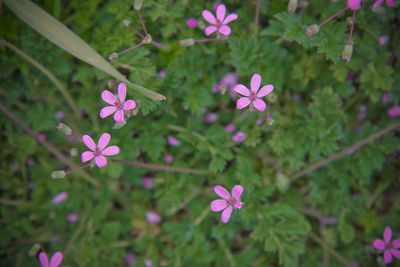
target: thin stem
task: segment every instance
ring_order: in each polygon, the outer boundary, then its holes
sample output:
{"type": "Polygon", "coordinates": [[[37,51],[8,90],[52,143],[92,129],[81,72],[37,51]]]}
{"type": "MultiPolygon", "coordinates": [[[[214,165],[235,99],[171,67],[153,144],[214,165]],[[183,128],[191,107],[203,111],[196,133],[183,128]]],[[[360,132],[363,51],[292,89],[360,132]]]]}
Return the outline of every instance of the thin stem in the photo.
{"type": "Polygon", "coordinates": [[[254,26],[254,38],[257,39],[258,35],[258,27],[259,21],[260,5],[260,0],[257,0],[256,7],[255,17],[254,22],[255,23],[254,26]]]}
{"type": "Polygon", "coordinates": [[[75,169],[65,172],[65,175],[68,175],[80,170],[86,168],[90,166],[90,162],[89,164],[84,165],[75,169]]]}
{"type": "Polygon", "coordinates": [[[28,204],[27,202],[19,201],[20,200],[6,199],[0,199],[0,205],[13,206],[19,206],[28,204]]]}
{"type": "Polygon", "coordinates": [[[366,138],[348,147],[333,155],[314,164],[293,175],[292,176],[292,180],[295,180],[315,170],[320,168],[333,161],[350,152],[355,150],[368,143],[373,141],[378,138],[395,129],[399,127],[400,126],[400,122],[397,123],[382,130],[377,133],[366,138]]]}
{"type": "Polygon", "coordinates": [[[108,159],[108,161],[112,162],[116,162],[120,163],[134,166],[149,169],[157,170],[161,170],[170,172],[189,173],[204,175],[209,174],[208,170],[192,169],[166,166],[162,165],[157,165],[130,161],[114,159],[108,159]]]}
{"type": "Polygon", "coordinates": [[[341,13],[348,9],[347,5],[346,7],[339,11],[329,18],[320,24],[319,25],[320,28],[322,26],[337,16],[341,13]]]}
{"type": "Polygon", "coordinates": [[[145,34],[146,37],[148,34],[144,23],[140,14],[139,10],[136,10],[137,12],[143,27],[145,34]]]}
{"type": "Polygon", "coordinates": [[[144,42],[142,42],[134,46],[122,51],[117,53],[118,54],[120,55],[125,53],[138,47],[144,44],[144,42]]]}
{"type": "Polygon", "coordinates": [[[235,95],[235,96],[239,98],[244,97],[238,94],[238,93],[231,89],[227,87],[227,90],[231,93],[235,95]]]}
{"type": "Polygon", "coordinates": [[[352,36],[354,27],[355,17],[356,10],[353,10],[353,14],[352,19],[351,28],[349,36],[348,44],[352,44],[352,36]]]}
{"type": "Polygon", "coordinates": [[[143,39],[145,39],[145,36],[141,34],[138,30],[129,24],[129,25],[126,26],[128,27],[134,31],[143,39]]]}
{"type": "Polygon", "coordinates": [[[273,165],[277,173],[283,173],[283,169],[282,167],[275,158],[267,154],[262,154],[261,157],[262,160],[266,160],[267,161],[273,165]]]}
{"type": "Polygon", "coordinates": [[[63,253],[64,257],[69,252],[70,248],[71,248],[78,237],[83,230],[85,224],[88,216],[88,214],[85,214],[81,219],[78,227],[74,233],[72,237],[65,248],[63,253]]]}
{"type": "Polygon", "coordinates": [[[210,42],[220,40],[219,38],[208,38],[206,39],[194,40],[195,43],[199,43],[210,42]]]}
{"type": "Polygon", "coordinates": [[[152,41],[151,44],[160,49],[164,49],[167,50],[171,49],[171,46],[170,45],[166,45],[159,43],[155,41],[152,41]]]}
{"type": "Polygon", "coordinates": [[[312,232],[310,234],[311,239],[317,243],[327,251],[333,256],[343,263],[343,264],[348,265],[352,263],[349,261],[341,255],[335,250],[327,243],[321,238],[312,232]]]}

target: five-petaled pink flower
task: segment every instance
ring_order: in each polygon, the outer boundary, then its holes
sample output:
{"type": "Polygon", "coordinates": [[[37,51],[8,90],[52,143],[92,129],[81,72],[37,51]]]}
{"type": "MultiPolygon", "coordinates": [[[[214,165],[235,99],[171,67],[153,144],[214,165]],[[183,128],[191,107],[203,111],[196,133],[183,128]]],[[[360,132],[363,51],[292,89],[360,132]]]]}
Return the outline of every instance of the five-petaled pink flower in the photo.
{"type": "Polygon", "coordinates": [[[58,267],[60,264],[62,260],[63,256],[61,252],[57,252],[51,257],[50,264],[46,253],[45,252],[41,252],[39,255],[39,259],[42,266],[43,267],[58,267]]]}
{"type": "Polygon", "coordinates": [[[243,191],[243,187],[239,185],[235,185],[232,190],[232,198],[231,196],[227,190],[223,187],[218,185],[214,187],[214,190],[216,194],[222,198],[223,199],[219,199],[212,201],[210,206],[212,211],[215,212],[223,211],[221,215],[221,221],[226,224],[229,220],[234,207],[236,209],[241,209],[243,203],[237,200],[240,198],[240,197],[243,191]]]}
{"type": "Polygon", "coordinates": [[[376,249],[380,250],[384,250],[384,260],[386,264],[387,264],[391,263],[392,259],[392,255],[399,259],[400,259],[400,250],[398,250],[400,247],[400,239],[396,239],[391,242],[392,232],[390,227],[386,227],[384,233],[384,240],[380,239],[376,239],[373,244],[376,249]]]}
{"type": "Polygon", "coordinates": [[[136,104],[133,100],[129,100],[125,101],[126,93],[126,86],[123,82],[118,85],[118,98],[108,90],[104,90],[101,95],[103,100],[112,106],[103,107],[100,112],[100,118],[104,118],[110,115],[115,112],[114,116],[114,120],[118,123],[124,123],[124,110],[130,110],[135,108],[136,104]]]}
{"type": "MultiPolygon", "coordinates": [[[[395,7],[396,5],[396,4],[395,0],[386,0],[386,4],[391,7],[395,7]]],[[[374,6],[378,6],[382,4],[383,0],[378,0],[372,5],[374,6]]]]}
{"type": "Polygon", "coordinates": [[[208,36],[218,30],[222,35],[229,36],[231,32],[231,29],[227,24],[234,20],[235,20],[239,17],[236,13],[232,13],[225,17],[226,12],[226,8],[224,4],[219,4],[216,9],[216,17],[208,10],[204,10],[202,11],[202,15],[205,20],[211,24],[214,24],[211,26],[207,26],[205,29],[205,35],[208,36]]]}
{"type": "Polygon", "coordinates": [[[239,98],[236,104],[237,109],[242,109],[247,107],[251,102],[257,110],[262,111],[266,110],[266,103],[262,100],[260,98],[264,97],[272,92],[274,88],[271,84],[264,86],[259,90],[261,83],[261,76],[258,74],[254,74],[251,80],[251,91],[245,86],[241,84],[235,85],[234,89],[236,92],[246,97],[239,98]]]}
{"type": "Polygon", "coordinates": [[[107,148],[106,147],[108,144],[110,140],[110,134],[106,133],[103,133],[100,138],[97,145],[94,142],[90,136],[86,135],[85,134],[82,138],[83,143],[92,151],[87,151],[83,152],[81,156],[82,162],[85,162],[90,160],[94,157],[95,162],[98,167],[100,168],[106,166],[107,162],[106,158],[103,156],[108,156],[115,155],[119,153],[119,147],[117,146],[111,146],[107,148]]]}
{"type": "Polygon", "coordinates": [[[353,10],[357,10],[359,9],[361,4],[361,0],[348,0],[347,3],[348,7],[353,10]]]}

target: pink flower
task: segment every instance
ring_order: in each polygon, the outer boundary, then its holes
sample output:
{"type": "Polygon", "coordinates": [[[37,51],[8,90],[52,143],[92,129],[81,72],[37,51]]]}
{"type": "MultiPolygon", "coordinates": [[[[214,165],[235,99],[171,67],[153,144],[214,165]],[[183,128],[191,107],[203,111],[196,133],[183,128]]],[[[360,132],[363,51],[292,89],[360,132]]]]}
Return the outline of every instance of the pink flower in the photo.
{"type": "Polygon", "coordinates": [[[237,85],[237,75],[234,73],[228,72],[230,73],[228,73],[222,77],[221,81],[215,86],[213,87],[212,92],[215,93],[219,92],[223,93],[228,89],[232,88],[237,85]]]}
{"type": "Polygon", "coordinates": [[[39,133],[41,134],[37,134],[39,135],[37,136],[39,140],[43,141],[46,140],[46,134],[43,133],[39,133]]]}
{"type": "Polygon", "coordinates": [[[145,189],[150,189],[152,186],[152,182],[153,182],[151,177],[143,177],[142,179],[142,183],[143,187],[147,188],[145,189]]]}
{"type": "Polygon", "coordinates": [[[392,255],[399,259],[400,259],[400,250],[397,249],[400,248],[400,239],[393,240],[393,242],[389,242],[391,241],[392,232],[390,227],[386,227],[384,233],[384,240],[380,239],[376,239],[373,244],[376,249],[380,250],[384,250],[384,260],[386,264],[387,264],[391,263],[392,259],[392,255]]]}
{"type": "Polygon", "coordinates": [[[71,223],[73,223],[77,221],[79,217],[76,213],[70,213],[69,215],[68,213],[67,220],[71,223]]]}
{"type": "Polygon", "coordinates": [[[55,267],[59,266],[62,260],[63,256],[61,252],[57,252],[51,257],[50,264],[46,253],[45,252],[41,252],[39,255],[39,259],[42,266],[43,267],[55,267]]]}
{"type": "Polygon", "coordinates": [[[210,124],[214,122],[219,118],[219,114],[218,113],[210,112],[211,113],[206,113],[203,118],[204,122],[208,123],[210,124]]]}
{"type": "Polygon", "coordinates": [[[124,257],[125,262],[129,265],[134,265],[132,264],[136,263],[136,258],[134,254],[130,252],[125,254],[125,259],[124,257]]]}
{"type": "Polygon", "coordinates": [[[251,80],[251,91],[245,86],[241,84],[236,85],[234,89],[236,92],[246,97],[239,98],[236,104],[237,109],[242,109],[247,107],[251,102],[257,110],[262,111],[266,110],[266,103],[262,100],[260,98],[264,97],[272,92],[274,87],[271,84],[264,86],[259,90],[261,83],[261,76],[258,74],[254,74],[251,80]]]}
{"type": "Polygon", "coordinates": [[[179,146],[181,145],[181,141],[170,135],[167,136],[167,141],[170,146],[179,146]]]}
{"type": "Polygon", "coordinates": [[[59,120],[60,119],[64,118],[64,112],[62,111],[58,111],[56,112],[56,116],[59,120]]]}
{"type": "Polygon", "coordinates": [[[360,8],[361,0],[348,0],[347,3],[348,7],[353,10],[358,10],[360,8]]]}
{"type": "MultiPolygon", "coordinates": [[[[386,4],[391,7],[395,7],[396,5],[396,4],[395,0],[386,0],[386,4]]],[[[382,4],[383,0],[378,0],[372,5],[374,6],[378,6],[382,4]]]]}
{"type": "Polygon", "coordinates": [[[191,18],[187,20],[186,23],[189,27],[194,28],[196,28],[198,25],[198,21],[196,19],[192,18],[191,18]]]}
{"type": "Polygon", "coordinates": [[[66,192],[62,192],[58,194],[53,198],[52,202],[53,204],[57,204],[65,201],[65,199],[66,201],[68,197],[68,193],[66,192]]]}
{"type": "Polygon", "coordinates": [[[382,47],[389,39],[389,36],[385,35],[383,35],[379,37],[379,43],[382,47]]]}
{"type": "Polygon", "coordinates": [[[118,154],[120,150],[118,146],[111,146],[107,148],[106,147],[108,144],[110,140],[110,134],[106,133],[103,133],[100,138],[98,142],[98,145],[96,145],[90,136],[86,135],[85,134],[82,138],[83,143],[92,151],[86,151],[82,153],[81,158],[82,162],[86,162],[90,160],[94,157],[95,162],[98,167],[100,168],[106,166],[107,162],[106,158],[103,156],[109,156],[118,154]]]}
{"type": "Polygon", "coordinates": [[[393,106],[395,107],[391,107],[387,112],[390,117],[395,117],[400,116],[400,106],[393,106]]]}
{"type": "Polygon", "coordinates": [[[157,223],[161,222],[161,218],[157,213],[152,211],[148,211],[147,213],[146,211],[146,218],[148,222],[153,223],[157,223]]]}
{"type": "Polygon", "coordinates": [[[240,131],[239,131],[232,137],[232,141],[235,142],[243,142],[247,136],[248,135],[240,131]]]}
{"type": "Polygon", "coordinates": [[[384,93],[381,98],[381,102],[385,104],[389,102],[390,100],[390,93],[384,93]]]}
{"type": "Polygon", "coordinates": [[[110,115],[115,112],[114,116],[114,120],[118,123],[122,123],[125,121],[124,118],[124,110],[130,110],[135,108],[136,104],[133,100],[129,100],[125,101],[126,93],[126,86],[123,82],[118,85],[118,95],[119,101],[116,96],[109,91],[105,89],[102,93],[102,99],[107,103],[111,105],[112,106],[105,107],[101,109],[100,114],[100,118],[104,118],[110,115]]]}
{"type": "Polygon", "coordinates": [[[172,155],[168,155],[164,157],[164,161],[167,163],[171,163],[173,160],[173,156],[172,155]]]}
{"type": "Polygon", "coordinates": [[[221,4],[217,6],[216,11],[216,19],[214,16],[210,11],[206,10],[202,10],[202,15],[205,20],[211,24],[216,25],[214,26],[207,26],[205,29],[205,35],[208,36],[218,30],[222,35],[229,36],[231,32],[231,29],[227,24],[234,20],[235,20],[239,17],[236,13],[232,13],[225,17],[226,12],[226,8],[224,4],[221,4]]]}
{"type": "Polygon", "coordinates": [[[153,267],[152,262],[151,260],[147,259],[144,261],[145,267],[153,267]]]}
{"type": "Polygon", "coordinates": [[[232,198],[231,196],[227,190],[223,187],[218,185],[214,187],[214,191],[217,195],[221,197],[223,199],[219,199],[212,201],[210,207],[211,207],[211,211],[216,212],[223,211],[221,215],[221,221],[226,224],[229,220],[234,207],[236,209],[241,209],[243,203],[237,200],[240,198],[240,197],[243,191],[243,187],[239,185],[235,185],[232,190],[232,198]]]}
{"type": "Polygon", "coordinates": [[[263,122],[263,120],[261,119],[257,119],[256,122],[257,125],[261,125],[263,122]]]}
{"type": "Polygon", "coordinates": [[[166,76],[166,74],[164,70],[160,70],[158,73],[158,76],[162,77],[160,78],[165,78],[166,76]]]}
{"type": "Polygon", "coordinates": [[[227,132],[231,132],[235,130],[235,126],[233,124],[229,124],[225,127],[225,131],[227,132]]]}

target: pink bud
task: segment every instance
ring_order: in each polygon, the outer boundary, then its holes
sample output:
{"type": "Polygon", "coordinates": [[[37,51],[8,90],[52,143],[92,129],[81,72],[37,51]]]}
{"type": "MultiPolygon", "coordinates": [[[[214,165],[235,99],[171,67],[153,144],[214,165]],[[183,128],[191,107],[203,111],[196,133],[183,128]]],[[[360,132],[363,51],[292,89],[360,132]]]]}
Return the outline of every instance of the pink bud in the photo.
{"type": "Polygon", "coordinates": [[[170,146],[179,146],[181,145],[181,141],[170,135],[167,136],[167,141],[170,146]]]}
{"type": "Polygon", "coordinates": [[[235,142],[243,142],[247,136],[248,135],[242,132],[238,131],[232,138],[232,141],[235,142]]]}
{"type": "Polygon", "coordinates": [[[395,107],[391,107],[390,110],[389,108],[387,112],[390,117],[395,117],[400,116],[400,106],[393,106],[395,107]]]}
{"type": "Polygon", "coordinates": [[[152,211],[148,211],[147,213],[146,211],[146,218],[148,222],[153,223],[157,223],[161,222],[161,217],[156,213],[152,211]]]}
{"type": "Polygon", "coordinates": [[[164,161],[167,163],[171,163],[173,160],[173,156],[171,155],[167,155],[166,157],[165,155],[164,161]]]}
{"type": "Polygon", "coordinates": [[[153,181],[151,177],[143,177],[142,179],[142,183],[143,187],[147,188],[145,189],[150,189],[152,186],[153,181]]]}
{"type": "Polygon", "coordinates": [[[71,223],[73,223],[77,221],[79,217],[78,216],[78,215],[74,213],[70,213],[69,215],[68,213],[67,220],[71,223]]]}
{"type": "Polygon", "coordinates": [[[194,28],[196,28],[198,25],[198,21],[196,19],[192,18],[191,18],[187,20],[186,23],[189,27],[194,28]]]}
{"type": "Polygon", "coordinates": [[[65,201],[65,199],[66,201],[68,197],[68,193],[66,192],[62,192],[58,194],[53,198],[52,202],[53,204],[57,204],[65,201]]]}
{"type": "Polygon", "coordinates": [[[235,126],[233,124],[229,124],[225,127],[225,131],[227,132],[231,132],[235,130],[235,126]]]}

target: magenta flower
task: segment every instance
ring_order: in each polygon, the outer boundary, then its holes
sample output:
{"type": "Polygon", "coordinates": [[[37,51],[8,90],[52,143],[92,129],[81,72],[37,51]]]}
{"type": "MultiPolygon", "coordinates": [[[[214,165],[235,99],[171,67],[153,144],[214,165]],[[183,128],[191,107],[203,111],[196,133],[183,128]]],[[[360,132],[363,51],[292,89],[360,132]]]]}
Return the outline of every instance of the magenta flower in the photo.
{"type": "MultiPolygon", "coordinates": [[[[395,7],[396,5],[396,4],[395,0],[386,0],[386,4],[391,7],[395,7]]],[[[381,5],[383,1],[384,0],[378,0],[372,5],[376,7],[377,6],[381,5]]]]}
{"type": "Polygon", "coordinates": [[[107,148],[106,147],[108,144],[110,140],[110,134],[106,133],[103,133],[100,138],[98,142],[98,145],[96,145],[90,136],[86,135],[85,134],[82,138],[83,143],[92,151],[86,151],[82,153],[81,158],[82,162],[86,162],[90,160],[94,157],[94,160],[96,164],[99,168],[106,166],[107,162],[106,158],[103,156],[109,156],[118,154],[120,150],[118,146],[111,146],[107,148]]]}
{"type": "Polygon", "coordinates": [[[385,43],[389,40],[389,36],[385,35],[383,35],[379,37],[379,43],[381,46],[385,45],[385,43]]]}
{"type": "Polygon", "coordinates": [[[225,131],[227,132],[231,132],[235,130],[235,126],[233,124],[229,124],[225,127],[225,131]]]}
{"type": "Polygon", "coordinates": [[[247,134],[240,131],[239,131],[232,137],[232,141],[235,142],[243,142],[247,136],[247,134]]]}
{"type": "Polygon", "coordinates": [[[50,264],[46,253],[45,252],[41,252],[39,255],[39,259],[42,266],[43,267],[55,267],[59,266],[62,260],[63,256],[61,252],[57,252],[51,257],[50,264]]]}
{"type": "Polygon", "coordinates": [[[104,118],[110,115],[115,112],[114,116],[114,120],[118,123],[122,123],[125,121],[124,118],[124,110],[130,110],[135,108],[136,104],[133,100],[129,100],[125,101],[126,93],[126,86],[123,82],[118,85],[118,98],[108,90],[104,90],[102,93],[102,97],[103,101],[104,101],[112,106],[105,107],[101,109],[100,114],[100,118],[104,118]]]}
{"type": "Polygon", "coordinates": [[[400,248],[400,239],[396,239],[391,242],[392,232],[390,227],[386,227],[384,233],[384,240],[380,239],[376,239],[373,244],[376,249],[380,250],[384,250],[384,260],[386,264],[387,264],[391,263],[392,259],[392,255],[399,259],[400,259],[400,250],[397,249],[400,248]]]}
{"type": "Polygon", "coordinates": [[[395,107],[391,107],[390,110],[389,108],[387,112],[389,116],[393,118],[394,117],[400,116],[400,106],[393,106],[395,107]]]}
{"type": "Polygon", "coordinates": [[[235,185],[232,190],[232,198],[231,196],[227,190],[223,187],[218,185],[214,187],[214,190],[216,194],[222,198],[223,199],[219,199],[212,201],[210,207],[211,207],[211,211],[216,212],[223,211],[221,215],[221,221],[226,224],[229,220],[234,207],[236,209],[241,209],[243,203],[237,200],[240,198],[240,197],[243,191],[243,187],[239,185],[235,185]]]}
{"type": "Polygon", "coordinates": [[[136,257],[133,253],[129,252],[130,253],[126,253],[124,258],[125,262],[129,265],[132,265],[136,263],[136,257]]]}
{"type": "Polygon", "coordinates": [[[385,104],[389,102],[390,100],[390,93],[384,93],[381,98],[381,102],[385,104]]]}
{"type": "Polygon", "coordinates": [[[146,218],[148,222],[153,223],[157,223],[161,222],[161,218],[157,213],[152,211],[148,211],[147,213],[146,211],[146,218]]]}
{"type": "Polygon", "coordinates": [[[151,177],[143,177],[142,179],[142,183],[143,187],[147,188],[145,189],[149,189],[153,186],[152,185],[153,182],[151,177]]]}
{"type": "Polygon", "coordinates": [[[173,160],[173,156],[171,155],[167,155],[164,157],[164,161],[167,163],[171,163],[173,160]]]}
{"type": "Polygon", "coordinates": [[[167,141],[170,146],[179,146],[181,145],[181,141],[178,139],[170,135],[167,136],[167,141]]]}
{"type": "Polygon", "coordinates": [[[254,74],[251,80],[251,91],[245,86],[241,84],[236,85],[234,89],[236,92],[244,96],[239,98],[236,104],[237,109],[242,109],[247,107],[251,102],[257,110],[262,111],[266,110],[266,103],[262,100],[260,98],[264,97],[272,92],[274,88],[271,84],[264,86],[259,90],[261,83],[261,76],[258,74],[254,74]]]}
{"type": "Polygon", "coordinates": [[[79,217],[76,213],[70,213],[69,215],[68,213],[67,220],[71,223],[73,223],[77,221],[79,217]]]}
{"type": "Polygon", "coordinates": [[[191,18],[187,20],[186,23],[189,27],[194,28],[196,28],[198,25],[198,21],[196,19],[192,18],[191,18]]]}
{"type": "Polygon", "coordinates": [[[68,197],[68,193],[66,192],[62,192],[58,194],[53,198],[52,203],[54,204],[58,204],[65,201],[65,199],[66,201],[68,197]]]}
{"type": "Polygon", "coordinates": [[[257,125],[261,125],[263,122],[263,120],[261,119],[257,119],[256,122],[257,125]]]}
{"type": "Polygon", "coordinates": [[[208,10],[204,10],[202,11],[202,15],[205,20],[211,24],[214,24],[211,26],[207,26],[205,29],[205,35],[208,36],[218,30],[218,32],[225,36],[229,36],[231,32],[231,29],[227,24],[234,20],[235,20],[239,17],[236,13],[232,13],[225,17],[226,12],[226,8],[224,4],[221,4],[217,6],[216,11],[216,17],[208,10]]]}
{"type": "Polygon", "coordinates": [[[348,7],[353,10],[358,10],[360,8],[361,0],[348,0],[347,3],[348,7]]]}

